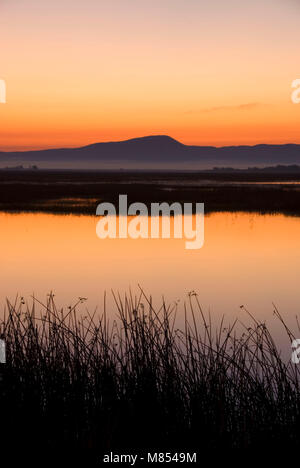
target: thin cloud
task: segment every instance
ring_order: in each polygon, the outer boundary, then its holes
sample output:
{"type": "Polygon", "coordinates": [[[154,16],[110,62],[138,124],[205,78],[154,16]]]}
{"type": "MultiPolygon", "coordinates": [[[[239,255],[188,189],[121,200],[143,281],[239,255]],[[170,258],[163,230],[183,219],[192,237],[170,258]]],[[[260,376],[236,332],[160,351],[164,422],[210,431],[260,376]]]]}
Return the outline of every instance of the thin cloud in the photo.
{"type": "Polygon", "coordinates": [[[184,112],[187,114],[194,113],[208,113],[222,111],[230,111],[247,110],[251,110],[263,104],[256,102],[252,102],[254,103],[247,103],[238,105],[230,106],[219,106],[201,109],[197,110],[199,111],[193,110],[188,111],[184,112]]]}

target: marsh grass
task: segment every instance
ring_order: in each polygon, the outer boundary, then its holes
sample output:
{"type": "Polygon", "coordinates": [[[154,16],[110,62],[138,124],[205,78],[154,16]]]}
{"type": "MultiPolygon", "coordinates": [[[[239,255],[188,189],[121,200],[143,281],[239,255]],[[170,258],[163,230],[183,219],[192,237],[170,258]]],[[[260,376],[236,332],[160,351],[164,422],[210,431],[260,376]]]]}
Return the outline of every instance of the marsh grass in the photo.
{"type": "Polygon", "coordinates": [[[119,194],[123,193],[128,195],[128,204],[138,201],[145,203],[149,210],[151,203],[168,202],[193,203],[197,200],[205,203],[205,212],[237,212],[241,211],[261,213],[283,213],[289,215],[300,215],[300,193],[298,185],[288,185],[291,181],[300,182],[299,172],[295,171],[288,172],[287,168],[283,167],[277,172],[240,172],[227,172],[222,170],[211,172],[162,172],[118,171],[42,170],[0,170],[0,207],[3,212],[41,212],[65,214],[69,213],[78,214],[95,215],[97,204],[103,201],[112,203],[118,208],[119,194]],[[275,186],[271,182],[282,182],[275,186]]]}
{"type": "MultiPolygon", "coordinates": [[[[177,304],[168,307],[164,302],[158,310],[141,290],[137,297],[113,295],[117,312],[115,320],[106,310],[105,301],[102,314],[77,311],[84,298],[66,310],[57,307],[53,295],[49,295],[45,305],[34,298],[30,305],[22,299],[7,305],[0,329],[7,346],[7,363],[1,368],[0,397],[4,447],[9,447],[12,440],[25,450],[43,447],[45,454],[62,448],[70,453],[82,450],[97,455],[112,450],[131,450],[147,448],[199,449],[205,451],[268,447],[280,442],[281,448],[298,446],[300,435],[300,413],[299,368],[290,362],[284,362],[267,327],[251,316],[251,325],[238,332],[236,323],[225,327],[223,318],[217,330],[202,311],[196,293],[190,293],[182,311],[184,318],[182,328],[177,327],[177,304]]],[[[275,308],[274,313],[291,341],[294,337],[275,308]]]]}

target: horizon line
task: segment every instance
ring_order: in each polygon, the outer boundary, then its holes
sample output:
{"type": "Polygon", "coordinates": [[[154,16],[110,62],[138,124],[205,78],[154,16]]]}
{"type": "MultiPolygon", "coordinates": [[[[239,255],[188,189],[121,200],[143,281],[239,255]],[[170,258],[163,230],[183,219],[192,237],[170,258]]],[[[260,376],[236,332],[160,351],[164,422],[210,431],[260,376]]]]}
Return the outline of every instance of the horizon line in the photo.
{"type": "Polygon", "coordinates": [[[123,143],[131,141],[140,140],[156,137],[154,138],[167,138],[183,146],[189,147],[210,148],[220,149],[225,148],[244,148],[246,147],[253,148],[261,146],[300,146],[300,143],[289,142],[283,143],[268,143],[244,144],[212,145],[190,144],[182,143],[180,140],[176,139],[169,135],[165,134],[149,134],[139,137],[135,137],[118,140],[111,140],[97,141],[79,146],[48,146],[36,149],[22,149],[10,150],[0,149],[0,153],[6,153],[8,154],[13,153],[34,152],[47,151],[64,150],[81,149],[91,147],[100,144],[104,144],[123,143]]]}

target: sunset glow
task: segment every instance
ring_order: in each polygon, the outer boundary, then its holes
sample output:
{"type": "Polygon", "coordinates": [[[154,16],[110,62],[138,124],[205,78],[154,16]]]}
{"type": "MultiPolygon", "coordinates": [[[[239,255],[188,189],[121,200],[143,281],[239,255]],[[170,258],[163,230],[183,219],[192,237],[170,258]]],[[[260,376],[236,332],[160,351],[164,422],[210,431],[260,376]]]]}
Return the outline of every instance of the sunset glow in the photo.
{"type": "Polygon", "coordinates": [[[7,88],[7,103],[0,106],[0,150],[6,150],[69,146],[79,146],[98,141],[119,140],[151,134],[167,134],[187,144],[222,145],[243,144],[300,142],[299,126],[300,118],[300,106],[291,103],[291,82],[300,76],[299,59],[299,22],[300,8],[295,1],[271,0],[254,0],[249,2],[213,0],[209,2],[188,0],[141,1],[113,0],[109,2],[58,0],[46,3],[35,0],[0,0],[0,23],[1,57],[0,78],[5,80],[7,88]]]}

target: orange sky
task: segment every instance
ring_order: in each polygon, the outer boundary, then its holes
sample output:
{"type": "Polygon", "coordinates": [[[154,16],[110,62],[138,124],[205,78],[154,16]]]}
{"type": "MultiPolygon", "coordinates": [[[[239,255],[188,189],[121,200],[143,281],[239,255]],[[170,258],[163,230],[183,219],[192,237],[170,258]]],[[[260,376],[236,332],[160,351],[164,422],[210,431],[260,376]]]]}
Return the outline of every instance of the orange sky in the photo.
{"type": "Polygon", "coordinates": [[[218,145],[299,142],[300,105],[291,103],[291,82],[299,76],[300,5],[294,0],[256,0],[241,2],[237,0],[213,0],[209,2],[189,0],[113,0],[109,2],[58,0],[43,2],[36,0],[0,0],[0,78],[7,82],[7,104],[0,104],[0,149],[6,150],[66,146],[78,146],[98,141],[117,140],[150,134],[167,134],[185,143],[218,145]]]}

